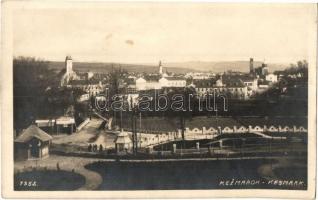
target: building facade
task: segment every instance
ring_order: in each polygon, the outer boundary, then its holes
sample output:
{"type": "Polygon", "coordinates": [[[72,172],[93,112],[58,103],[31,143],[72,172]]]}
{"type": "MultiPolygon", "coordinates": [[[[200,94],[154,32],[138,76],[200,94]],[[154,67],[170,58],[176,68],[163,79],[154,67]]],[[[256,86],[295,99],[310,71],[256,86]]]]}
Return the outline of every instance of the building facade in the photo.
{"type": "Polygon", "coordinates": [[[270,74],[266,75],[266,76],[265,80],[271,82],[271,83],[275,83],[279,80],[278,79],[277,75],[273,74],[270,74]]]}

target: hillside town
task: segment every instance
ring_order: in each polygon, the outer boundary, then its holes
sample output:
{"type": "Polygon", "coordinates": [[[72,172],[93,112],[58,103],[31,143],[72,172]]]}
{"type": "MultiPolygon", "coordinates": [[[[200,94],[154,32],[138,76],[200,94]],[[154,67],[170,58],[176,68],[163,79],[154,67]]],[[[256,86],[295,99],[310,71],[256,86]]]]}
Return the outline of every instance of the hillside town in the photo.
{"type": "MultiPolygon", "coordinates": [[[[60,168],[64,156],[73,157],[80,162],[89,163],[91,159],[164,159],[203,159],[224,158],[229,159],[260,156],[266,157],[276,155],[305,155],[306,151],[307,125],[307,106],[301,107],[306,99],[307,70],[306,61],[300,61],[297,65],[282,71],[271,72],[270,67],[266,63],[256,66],[252,57],[249,61],[249,69],[247,73],[235,71],[227,71],[220,73],[204,72],[170,73],[168,68],[160,60],[155,73],[129,73],[118,66],[108,73],[101,73],[90,71],[78,71],[71,56],[66,56],[64,65],[60,71],[49,72],[51,79],[42,90],[43,107],[37,107],[42,104],[38,101],[34,108],[38,110],[22,121],[17,120],[14,135],[15,160],[18,171],[26,165],[32,165],[34,160],[47,166],[60,168]],[[174,101],[176,96],[185,97],[184,105],[174,101]],[[140,103],[145,103],[145,98],[149,100],[147,109],[140,108],[140,103]],[[295,95],[300,95],[298,104],[294,100],[295,95]],[[121,103],[118,110],[111,106],[121,103]]],[[[30,65],[39,61],[19,57],[15,62],[19,64],[30,65]]],[[[80,171],[82,175],[87,176],[86,172],[82,170],[80,163],[77,167],[67,164],[62,165],[67,168],[71,167],[80,171]]],[[[18,91],[22,86],[17,83],[15,92],[25,92],[25,90],[18,91]]],[[[32,74],[36,77],[41,76],[40,81],[47,79],[40,74],[32,74]]],[[[16,120],[21,116],[22,111],[16,114],[16,120]]],[[[29,109],[23,113],[30,113],[29,109]]]]}
{"type": "MultiPolygon", "coordinates": [[[[120,85],[121,93],[127,95],[137,94],[143,91],[182,88],[193,88],[200,97],[216,90],[223,93],[226,93],[232,97],[240,99],[248,99],[257,94],[265,92],[269,88],[274,86],[282,77],[269,72],[268,66],[264,63],[260,66],[254,66],[253,59],[251,57],[249,73],[233,72],[225,72],[220,74],[208,73],[196,73],[178,74],[168,73],[168,68],[164,68],[160,60],[158,67],[158,72],[153,74],[128,74],[121,80],[120,85]]],[[[94,97],[104,92],[109,89],[106,79],[100,74],[95,74],[89,70],[87,73],[77,74],[73,69],[72,58],[68,55],[65,60],[65,73],[61,80],[61,87],[78,88],[85,92],[81,98],[88,100],[89,97],[94,97]]],[[[302,76],[301,74],[297,74],[297,76],[302,76]]]]}
{"type": "Polygon", "coordinates": [[[235,197],[272,198],[313,198],[315,194],[315,141],[316,75],[316,57],[317,4],[249,3],[244,4],[213,2],[147,2],[71,1],[4,1],[3,57],[2,124],[3,179],[2,196],[6,198],[102,198],[114,199],[135,198],[231,198],[235,197]]]}

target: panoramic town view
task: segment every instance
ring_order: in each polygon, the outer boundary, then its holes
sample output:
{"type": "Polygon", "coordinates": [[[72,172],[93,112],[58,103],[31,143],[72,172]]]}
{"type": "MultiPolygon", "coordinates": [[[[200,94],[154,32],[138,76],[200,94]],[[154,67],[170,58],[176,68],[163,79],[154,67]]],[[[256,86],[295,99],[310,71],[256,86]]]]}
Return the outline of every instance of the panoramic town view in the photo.
{"type": "MultiPolygon", "coordinates": [[[[99,44],[86,42],[98,37],[95,31],[91,33],[90,40],[86,40],[81,31],[93,24],[83,19],[81,27],[75,22],[62,19],[56,26],[60,29],[65,28],[62,32],[45,33],[41,41],[36,33],[26,39],[15,40],[17,49],[13,61],[14,138],[14,190],[50,191],[69,190],[170,190],[193,189],[270,189],[307,190],[308,94],[308,64],[306,56],[281,62],[274,59],[272,53],[259,55],[256,50],[252,55],[246,51],[240,59],[230,58],[231,50],[225,55],[221,47],[211,52],[206,51],[206,55],[217,56],[223,54],[215,61],[190,61],[195,59],[184,54],[179,62],[172,59],[173,49],[158,50],[148,49],[138,54],[138,40],[129,39],[123,40],[123,50],[128,56],[116,57],[118,61],[107,61],[103,59],[92,62],[85,59],[99,50],[94,50],[99,44]],[[81,55],[82,49],[74,49],[67,47],[68,53],[63,50],[59,51],[59,41],[67,46],[67,40],[57,34],[65,34],[67,39],[81,38],[80,43],[88,49],[81,55]],[[40,51],[27,50],[31,38],[40,48],[43,40],[48,47],[40,51]],[[135,53],[139,63],[128,60],[135,53]],[[73,25],[79,32],[68,35],[73,25]],[[142,53],[156,57],[143,57],[142,53]],[[49,46],[56,42],[55,49],[49,46]],[[51,34],[51,41],[46,43],[51,34]]],[[[192,40],[198,44],[190,47],[199,53],[201,39],[193,36],[192,40]]],[[[45,23],[37,23],[43,19],[35,17],[33,22],[38,25],[40,32],[46,28],[45,23]]],[[[105,31],[103,38],[107,41],[117,37],[105,31]]],[[[145,21],[145,24],[162,25],[154,16],[153,20],[145,21]]],[[[183,38],[182,25],[178,25],[181,40],[183,38]]],[[[156,35],[163,41],[171,38],[156,35]]],[[[148,42],[155,47],[161,42],[148,42]]],[[[214,37],[201,32],[204,38],[214,37]]],[[[234,37],[225,40],[239,41],[234,37]]],[[[255,45],[255,49],[262,49],[262,46],[255,45]]],[[[279,46],[272,51],[279,52],[279,46]]],[[[26,18],[34,13],[26,13],[26,18]]],[[[106,56],[121,54],[117,52],[106,56]]],[[[266,46],[266,39],[261,44],[266,46]]],[[[255,38],[247,36],[246,40],[255,38]]],[[[240,15],[234,14],[238,20],[240,15]]],[[[108,23],[116,24],[116,20],[108,23]]],[[[251,40],[251,48],[255,44],[251,40]]],[[[163,19],[168,24],[168,18],[163,19]]],[[[53,25],[55,19],[50,19],[53,25]]],[[[100,19],[104,16],[97,14],[100,19]]]]}
{"type": "Polygon", "coordinates": [[[278,184],[287,188],[306,189],[307,121],[307,61],[300,61],[281,71],[269,72],[269,66],[265,63],[258,64],[251,57],[249,60],[248,73],[233,71],[219,73],[190,71],[186,73],[171,72],[162,62],[151,68],[154,72],[146,73],[135,68],[132,73],[119,65],[111,64],[109,72],[93,72],[90,64],[74,63],[71,56],[66,56],[65,63],[52,63],[31,58],[19,57],[14,59],[15,131],[15,165],[16,171],[15,184],[16,190],[35,189],[42,190],[79,188],[88,189],[149,189],[222,188],[223,180],[218,180],[218,176],[226,174],[225,181],[239,180],[233,182],[230,188],[246,187],[244,181],[274,180],[272,185],[257,183],[247,185],[252,188],[273,187],[278,184]],[[74,186],[61,186],[59,178],[68,177],[74,186]],[[57,185],[50,189],[56,177],[57,185]],[[180,174],[176,178],[170,175],[176,173],[180,174]],[[205,180],[205,173],[209,174],[209,179],[205,180]],[[240,181],[241,176],[249,178],[240,181]],[[188,174],[189,179],[182,174],[188,174]],[[279,180],[287,181],[282,184],[279,180]],[[295,180],[295,176],[302,177],[295,180]]]}

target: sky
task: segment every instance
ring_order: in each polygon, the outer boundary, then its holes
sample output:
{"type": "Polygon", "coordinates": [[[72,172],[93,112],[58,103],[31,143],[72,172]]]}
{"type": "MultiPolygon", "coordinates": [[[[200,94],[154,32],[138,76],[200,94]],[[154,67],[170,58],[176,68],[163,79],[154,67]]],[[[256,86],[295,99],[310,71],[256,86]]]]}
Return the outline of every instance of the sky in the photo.
{"type": "Polygon", "coordinates": [[[49,6],[42,8],[23,7],[15,10],[13,17],[13,46],[14,56],[31,56],[53,61],[63,61],[66,55],[71,55],[74,61],[101,62],[141,63],[158,63],[159,59],[165,62],[206,61],[223,61],[248,60],[252,56],[255,60],[271,62],[285,62],[289,63],[308,58],[309,53],[310,32],[315,24],[314,6],[307,4],[240,4],[186,3],[102,3],[88,6],[78,5],[72,8],[65,6],[49,6]]]}

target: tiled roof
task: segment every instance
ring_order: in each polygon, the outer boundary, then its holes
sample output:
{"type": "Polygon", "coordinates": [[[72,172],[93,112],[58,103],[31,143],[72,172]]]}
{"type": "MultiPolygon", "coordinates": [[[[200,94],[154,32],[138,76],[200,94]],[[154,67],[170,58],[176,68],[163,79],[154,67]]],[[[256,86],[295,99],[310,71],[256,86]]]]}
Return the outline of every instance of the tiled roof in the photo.
{"type": "Polygon", "coordinates": [[[185,78],[181,77],[163,77],[166,78],[168,80],[185,80],[185,78]]]}
{"type": "Polygon", "coordinates": [[[72,80],[67,84],[72,85],[95,85],[99,84],[99,80],[72,80]]]}
{"type": "Polygon", "coordinates": [[[87,80],[72,80],[67,84],[72,85],[87,85],[87,83],[88,85],[87,80]]]}
{"type": "Polygon", "coordinates": [[[197,80],[193,81],[193,84],[198,88],[202,88],[213,87],[211,86],[215,85],[216,81],[215,79],[204,79],[202,80],[197,80]]]}
{"type": "Polygon", "coordinates": [[[127,132],[123,132],[123,131],[119,133],[116,138],[114,142],[117,144],[125,144],[132,143],[132,141],[128,133],[127,132]]]}
{"type": "Polygon", "coordinates": [[[255,78],[252,76],[248,75],[245,75],[238,77],[243,81],[249,82],[247,81],[251,82],[254,81],[255,78]]]}
{"type": "Polygon", "coordinates": [[[228,87],[245,87],[245,86],[243,82],[239,77],[235,76],[224,76],[222,77],[223,81],[222,79],[223,84],[227,85],[225,86],[228,87]]]}
{"type": "Polygon", "coordinates": [[[42,141],[48,141],[52,139],[52,137],[48,134],[39,128],[35,125],[31,125],[20,134],[15,140],[15,142],[17,142],[24,143],[29,141],[34,137],[42,141]]]}
{"type": "Polygon", "coordinates": [[[160,76],[156,75],[151,75],[143,77],[147,82],[158,82],[160,78],[160,76]]]}
{"type": "Polygon", "coordinates": [[[134,78],[127,78],[123,81],[128,85],[135,84],[135,82],[134,78]]]}

